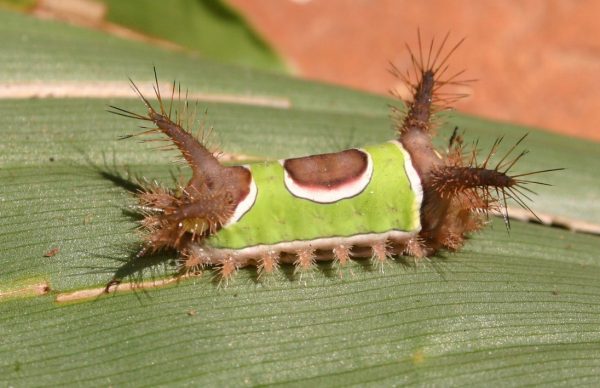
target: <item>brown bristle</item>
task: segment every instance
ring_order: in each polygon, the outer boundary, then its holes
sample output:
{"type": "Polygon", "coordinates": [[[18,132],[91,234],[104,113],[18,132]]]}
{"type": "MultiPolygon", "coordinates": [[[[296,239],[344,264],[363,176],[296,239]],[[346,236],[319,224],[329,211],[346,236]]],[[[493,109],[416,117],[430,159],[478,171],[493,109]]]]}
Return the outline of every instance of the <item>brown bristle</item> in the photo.
{"type": "Polygon", "coordinates": [[[421,39],[420,31],[417,31],[418,45],[418,53],[414,53],[410,46],[406,46],[411,58],[413,68],[405,73],[394,67],[392,69],[392,74],[398,77],[411,92],[412,98],[404,101],[406,106],[406,111],[399,120],[398,131],[400,135],[411,130],[417,130],[427,133],[431,132],[431,115],[440,110],[447,109],[450,104],[466,96],[465,94],[451,93],[441,93],[440,89],[446,85],[463,86],[474,80],[459,79],[463,73],[464,69],[448,76],[448,68],[447,61],[457,48],[463,43],[464,39],[459,41],[447,51],[445,49],[449,34],[448,32],[438,46],[433,38],[428,48],[424,49],[421,39]]]}
{"type": "Polygon", "coordinates": [[[386,240],[381,240],[372,245],[371,250],[372,248],[372,261],[376,267],[378,267],[380,272],[383,273],[384,271],[384,265],[386,261],[392,255],[390,254],[388,244],[386,240]]]}
{"type": "Polygon", "coordinates": [[[309,270],[314,266],[316,262],[315,250],[309,247],[309,248],[302,249],[296,252],[297,258],[294,263],[295,267],[295,272],[299,272],[301,275],[309,270]]]}
{"type": "Polygon", "coordinates": [[[419,237],[415,237],[410,239],[407,243],[404,252],[410,256],[417,258],[422,258],[427,256],[427,252],[425,248],[425,244],[423,240],[419,237]]]}
{"type": "Polygon", "coordinates": [[[334,247],[332,251],[334,256],[334,259],[340,267],[345,267],[343,266],[347,265],[350,260],[350,247],[348,247],[344,245],[339,245],[335,247],[334,247]]]}
{"type": "Polygon", "coordinates": [[[203,269],[206,264],[206,261],[203,257],[188,250],[183,250],[178,261],[179,267],[179,272],[184,275],[200,275],[203,269]]]}
{"type": "Polygon", "coordinates": [[[502,189],[511,187],[516,184],[515,180],[506,174],[499,171],[476,167],[441,166],[432,172],[432,185],[442,196],[447,198],[454,197],[457,193],[469,190],[482,190],[486,192],[481,195],[482,197],[491,196],[488,190],[496,188],[502,189]]]}
{"type": "MultiPolygon", "coordinates": [[[[523,151],[511,159],[511,154],[527,135],[524,135],[507,151],[493,169],[487,167],[502,141],[502,138],[497,139],[494,143],[485,159],[477,165],[477,152],[474,146],[467,161],[458,159],[450,150],[452,156],[446,159],[447,166],[439,166],[432,171],[428,183],[433,190],[443,199],[454,199],[454,203],[471,212],[479,212],[485,216],[491,210],[504,210],[504,216],[507,227],[510,227],[507,211],[507,199],[512,199],[525,209],[537,217],[533,211],[524,200],[532,200],[523,192],[535,193],[524,185],[531,184],[547,185],[544,183],[522,179],[521,177],[545,172],[561,170],[562,169],[553,169],[513,175],[509,172],[515,165],[528,151],[523,151]]],[[[474,223],[469,226],[475,228],[474,223]]]]}
{"type": "Polygon", "coordinates": [[[415,87],[416,89],[413,101],[408,103],[408,113],[405,117],[400,129],[404,130],[408,128],[418,128],[422,131],[429,131],[430,127],[430,120],[432,112],[432,108],[431,104],[434,82],[434,73],[430,70],[424,71],[424,73],[420,82],[415,87]]]}
{"type": "MultiPolygon", "coordinates": [[[[449,49],[445,49],[448,38],[448,33],[438,45],[434,40],[424,49],[421,39],[420,32],[418,32],[418,52],[409,51],[413,65],[413,75],[409,71],[405,74],[397,73],[412,92],[412,99],[406,102],[406,112],[398,121],[398,139],[410,154],[413,166],[419,175],[423,190],[423,198],[421,210],[421,218],[422,230],[419,236],[422,240],[423,244],[409,243],[408,253],[421,257],[433,252],[440,247],[439,239],[442,233],[447,214],[452,201],[448,199],[444,199],[431,187],[432,172],[439,168],[450,164],[432,144],[432,115],[440,110],[449,108],[449,104],[465,96],[461,94],[442,93],[441,89],[448,85],[458,86],[467,84],[472,81],[459,79],[464,71],[449,74],[447,62],[449,58],[462,43],[464,39],[459,41],[449,49]]],[[[453,139],[458,146],[451,146],[453,153],[452,159],[461,164],[462,157],[460,147],[461,139],[455,135],[453,139]]]]}
{"type": "Polygon", "coordinates": [[[150,134],[158,131],[167,135],[172,144],[177,147],[192,170],[192,177],[188,183],[175,193],[157,186],[150,186],[139,194],[140,207],[145,216],[142,224],[148,233],[146,244],[151,252],[166,248],[174,248],[179,250],[190,241],[199,241],[217,232],[231,217],[236,206],[248,193],[251,174],[246,168],[239,166],[227,167],[220,164],[218,160],[202,141],[205,136],[196,137],[180,126],[183,120],[187,121],[188,105],[184,103],[183,112],[175,110],[175,120],[171,119],[175,87],[174,82],[168,109],[166,109],[160,91],[155,70],[155,91],[159,106],[159,112],[155,109],[131,80],[131,86],[145,104],[147,111],[145,115],[134,113],[114,106],[112,113],[152,123],[157,127],[148,129],[138,135],[150,134]]]}
{"type": "Polygon", "coordinates": [[[444,237],[442,242],[444,246],[448,249],[452,251],[455,251],[459,249],[463,245],[464,237],[460,234],[452,232],[448,232],[445,237],[444,237]]]}
{"type": "Polygon", "coordinates": [[[265,274],[269,274],[278,268],[279,264],[279,253],[273,250],[269,250],[262,255],[260,259],[260,263],[258,266],[258,277],[261,278],[265,274]]]}
{"type": "Polygon", "coordinates": [[[219,286],[227,286],[229,282],[233,277],[237,271],[238,267],[237,263],[234,258],[230,257],[221,262],[219,266],[219,286]]]}

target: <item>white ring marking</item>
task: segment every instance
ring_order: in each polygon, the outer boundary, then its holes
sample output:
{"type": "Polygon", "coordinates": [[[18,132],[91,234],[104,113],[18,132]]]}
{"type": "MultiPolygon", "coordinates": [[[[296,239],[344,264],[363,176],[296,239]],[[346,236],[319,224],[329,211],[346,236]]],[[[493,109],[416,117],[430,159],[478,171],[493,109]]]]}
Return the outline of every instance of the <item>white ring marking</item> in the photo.
{"type": "Polygon", "coordinates": [[[405,162],[405,170],[410,183],[411,188],[415,195],[418,208],[420,208],[422,203],[423,197],[423,190],[421,180],[419,175],[412,163],[411,157],[408,151],[404,148],[400,142],[396,140],[389,141],[396,145],[400,149],[404,156],[405,162]]]}
{"type": "Polygon", "coordinates": [[[243,215],[247,213],[254,204],[257,196],[257,187],[253,176],[251,170],[250,166],[245,165],[241,167],[248,169],[251,175],[251,180],[249,186],[249,191],[245,198],[238,203],[236,207],[234,212],[228,221],[222,227],[226,227],[231,225],[237,222],[241,219],[243,215]]]}
{"type": "Polygon", "coordinates": [[[373,163],[371,155],[363,149],[356,149],[367,156],[367,167],[364,173],[350,182],[339,185],[332,188],[308,187],[299,184],[294,181],[285,168],[284,164],[285,160],[278,160],[284,170],[284,183],[287,189],[296,197],[310,200],[319,203],[333,203],[343,199],[354,197],[364,190],[369,183],[373,173],[373,163]]]}
{"type": "Polygon", "coordinates": [[[317,250],[330,250],[337,246],[342,245],[357,247],[371,246],[374,241],[387,241],[400,244],[406,242],[417,235],[420,229],[408,232],[404,231],[393,230],[381,233],[367,233],[344,237],[327,237],[310,240],[301,240],[285,241],[270,245],[266,244],[262,244],[238,249],[220,248],[213,247],[196,243],[192,243],[188,246],[205,257],[213,264],[219,263],[222,259],[233,257],[237,260],[255,259],[260,257],[263,253],[271,251],[282,252],[295,252],[302,249],[311,248],[317,250]]]}

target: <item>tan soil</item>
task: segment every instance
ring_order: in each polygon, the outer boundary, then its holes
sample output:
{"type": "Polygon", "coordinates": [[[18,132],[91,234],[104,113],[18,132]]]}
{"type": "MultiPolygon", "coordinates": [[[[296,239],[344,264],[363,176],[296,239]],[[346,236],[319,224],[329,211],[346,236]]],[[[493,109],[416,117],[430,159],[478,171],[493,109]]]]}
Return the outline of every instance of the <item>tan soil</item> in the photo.
{"type": "Polygon", "coordinates": [[[410,66],[404,43],[416,48],[416,31],[419,26],[426,40],[434,35],[440,39],[449,29],[454,42],[462,37],[468,38],[451,61],[455,69],[467,68],[467,77],[479,79],[469,91],[471,95],[456,105],[459,110],[485,117],[547,128],[555,132],[592,139],[600,140],[600,22],[600,1],[536,0],[475,1],[469,0],[442,1],[360,0],[264,0],[229,0],[286,59],[304,77],[335,83],[383,94],[399,84],[388,71],[390,60],[402,69],[410,66]]]}

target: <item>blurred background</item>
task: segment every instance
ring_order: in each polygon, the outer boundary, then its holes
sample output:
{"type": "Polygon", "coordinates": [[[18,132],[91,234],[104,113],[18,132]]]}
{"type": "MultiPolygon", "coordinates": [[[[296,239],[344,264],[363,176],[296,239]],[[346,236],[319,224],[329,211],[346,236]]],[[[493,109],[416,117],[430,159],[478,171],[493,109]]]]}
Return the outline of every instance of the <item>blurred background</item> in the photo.
{"type": "Polygon", "coordinates": [[[600,38],[600,25],[596,22],[600,11],[600,0],[518,0],[452,1],[432,0],[424,2],[395,0],[116,0],[0,0],[0,5],[44,18],[56,19],[136,40],[148,41],[171,50],[189,51],[210,59],[342,85],[378,94],[387,94],[391,88],[401,91],[402,85],[389,73],[390,61],[402,70],[411,66],[404,44],[416,47],[418,27],[425,41],[451,33],[451,43],[467,38],[452,59],[453,69],[467,69],[466,77],[478,80],[463,91],[470,94],[455,106],[458,110],[479,116],[537,127],[582,138],[600,140],[600,38]]]}

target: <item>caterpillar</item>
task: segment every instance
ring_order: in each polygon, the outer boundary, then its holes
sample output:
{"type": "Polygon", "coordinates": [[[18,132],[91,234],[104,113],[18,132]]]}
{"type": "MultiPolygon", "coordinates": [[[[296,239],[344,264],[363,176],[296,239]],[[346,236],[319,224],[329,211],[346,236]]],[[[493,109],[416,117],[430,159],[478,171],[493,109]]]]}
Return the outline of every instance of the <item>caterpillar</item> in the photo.
{"type": "MultiPolygon", "coordinates": [[[[176,88],[174,82],[168,109],[161,95],[155,70],[155,91],[158,109],[153,106],[130,78],[131,85],[145,106],[147,112],[140,114],[112,106],[112,113],[151,123],[146,133],[163,133],[180,152],[193,173],[188,183],[174,189],[153,185],[140,191],[137,196],[143,217],[141,225],[145,233],[145,241],[137,257],[167,249],[178,251],[179,274],[198,274],[206,267],[216,268],[224,281],[228,281],[240,267],[256,266],[260,277],[276,270],[281,263],[293,264],[300,274],[310,269],[320,260],[332,260],[342,268],[353,258],[365,258],[380,266],[393,255],[408,255],[417,259],[431,256],[442,249],[456,251],[462,247],[468,234],[484,227],[490,212],[500,210],[510,228],[506,202],[509,198],[535,215],[526,202],[529,184],[544,184],[528,179],[532,175],[557,169],[511,174],[512,169],[526,152],[512,155],[525,136],[515,143],[494,167],[490,166],[490,159],[497,151],[502,139],[496,141],[483,161],[479,162],[476,147],[467,153],[462,137],[455,131],[446,150],[438,150],[432,145],[433,131],[432,117],[439,111],[447,108],[462,95],[439,92],[446,85],[463,85],[470,81],[461,79],[462,71],[448,76],[448,60],[463,40],[446,50],[448,35],[439,43],[423,47],[418,33],[418,52],[407,46],[413,67],[407,72],[393,71],[411,91],[412,97],[404,102],[404,111],[396,110],[395,131],[396,137],[388,142],[336,152],[283,160],[231,166],[224,165],[202,140],[183,127],[182,115],[171,113],[176,88]]],[[[111,284],[121,281],[114,278],[111,284]]]]}

